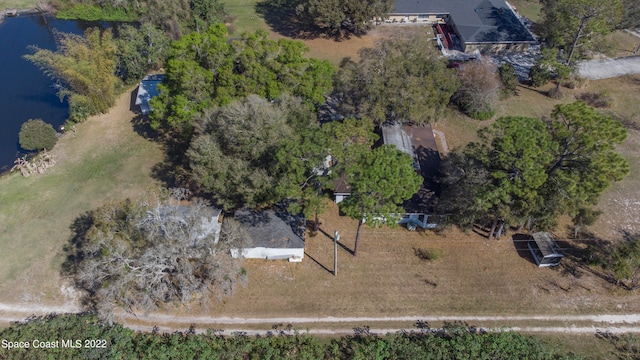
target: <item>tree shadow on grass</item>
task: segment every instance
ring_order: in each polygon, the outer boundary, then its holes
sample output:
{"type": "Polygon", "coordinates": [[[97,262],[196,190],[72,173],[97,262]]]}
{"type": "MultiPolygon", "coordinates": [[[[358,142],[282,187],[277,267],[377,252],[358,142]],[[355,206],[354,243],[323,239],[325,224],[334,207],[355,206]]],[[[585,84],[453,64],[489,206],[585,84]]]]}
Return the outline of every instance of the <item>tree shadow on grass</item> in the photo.
{"type": "Polygon", "coordinates": [[[151,176],[162,183],[165,188],[184,188],[192,190],[193,195],[203,196],[193,189],[199,188],[193,182],[189,168],[188,159],[185,155],[190,145],[187,141],[176,139],[165,139],[163,142],[164,157],[163,161],[153,166],[151,170],[151,176]]]}
{"type": "MultiPolygon", "coordinates": [[[[601,266],[607,263],[610,250],[610,242],[597,236],[593,233],[587,231],[579,232],[578,239],[556,239],[556,245],[560,251],[564,256],[561,263],[561,269],[564,275],[571,276],[577,278],[581,277],[583,273],[589,273],[613,285],[618,285],[618,282],[610,271],[608,271],[601,266]]],[[[573,227],[567,227],[567,233],[573,234],[573,227]]]]}
{"type": "Polygon", "coordinates": [[[519,256],[537,266],[537,265],[527,245],[528,241],[531,240],[531,236],[528,234],[517,233],[512,235],[512,240],[515,248],[519,256]]]}
{"type": "Polygon", "coordinates": [[[290,38],[307,40],[322,37],[326,37],[325,33],[312,21],[297,16],[294,2],[273,3],[272,1],[264,0],[255,5],[256,12],[262,17],[270,28],[275,32],[279,34],[290,38]]]}
{"type": "Polygon", "coordinates": [[[159,136],[158,132],[151,127],[150,122],[147,116],[141,114],[137,114],[131,121],[132,126],[134,130],[137,134],[145,139],[153,141],[157,141],[159,136]]]}
{"type": "Polygon", "coordinates": [[[63,245],[62,253],[64,257],[64,261],[61,266],[60,275],[64,278],[69,278],[76,288],[80,288],[86,291],[81,298],[81,304],[85,309],[96,310],[97,303],[94,289],[88,289],[80,286],[76,280],[81,270],[79,266],[83,260],[83,246],[90,231],[95,222],[93,211],[88,211],[75,218],[69,227],[72,234],[67,244],[63,245]]]}
{"type": "Polygon", "coordinates": [[[69,227],[71,231],[72,235],[69,239],[69,242],[63,246],[63,253],[65,260],[62,265],[61,276],[69,276],[75,274],[78,264],[82,261],[81,254],[82,245],[90,230],[94,223],[93,211],[88,211],[75,218],[69,227]]]}

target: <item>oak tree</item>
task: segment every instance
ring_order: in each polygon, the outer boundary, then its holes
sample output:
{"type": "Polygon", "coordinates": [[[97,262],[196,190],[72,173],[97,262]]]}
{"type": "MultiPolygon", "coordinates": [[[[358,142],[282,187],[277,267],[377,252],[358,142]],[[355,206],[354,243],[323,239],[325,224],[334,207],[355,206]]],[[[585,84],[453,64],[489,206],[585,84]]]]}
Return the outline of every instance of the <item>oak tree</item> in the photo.
{"type": "MultiPolygon", "coordinates": [[[[196,120],[196,133],[187,152],[193,178],[202,189],[212,194],[215,201],[226,210],[244,207],[257,207],[270,205],[281,199],[275,187],[278,183],[276,153],[285,141],[298,141],[290,120],[298,118],[306,109],[302,102],[293,98],[285,98],[271,102],[254,94],[246,98],[237,100],[224,107],[207,109],[196,120]]],[[[309,111],[308,116],[313,116],[309,111]]]]}
{"type": "Polygon", "coordinates": [[[117,40],[119,64],[118,67],[118,73],[125,83],[135,83],[142,79],[150,70],[156,70],[162,67],[164,60],[168,53],[169,47],[169,39],[163,31],[157,28],[149,22],[144,22],[137,28],[127,24],[118,27],[118,36],[117,40]]]}
{"type": "Polygon", "coordinates": [[[192,120],[195,114],[213,106],[224,106],[236,99],[255,94],[273,101],[286,93],[300,97],[311,107],[325,102],[323,96],[330,91],[333,69],[327,61],[305,58],[304,53],[309,50],[303,43],[286,39],[276,41],[268,39],[268,33],[262,30],[250,34],[246,33],[238,40],[227,41],[227,31],[222,23],[211,27],[204,33],[193,33],[173,42],[166,65],[166,74],[164,83],[159,85],[160,95],[151,100],[151,105],[154,110],[151,115],[151,125],[155,128],[162,128],[166,130],[190,130],[192,120]]]}
{"type": "Polygon", "coordinates": [[[446,62],[434,49],[435,44],[422,34],[412,34],[408,36],[396,36],[376,42],[375,47],[362,49],[360,53],[360,59],[357,63],[351,60],[344,60],[336,77],[334,95],[342,113],[346,116],[366,117],[378,124],[388,121],[423,123],[432,123],[445,113],[452,96],[459,87],[459,81],[453,70],[447,68],[446,62]]]}
{"type": "Polygon", "coordinates": [[[72,227],[75,235],[67,249],[69,256],[65,267],[79,288],[86,291],[86,302],[106,320],[112,320],[113,310],[119,306],[130,312],[147,311],[166,303],[181,304],[189,308],[194,302],[206,305],[211,297],[230,295],[238,284],[242,282],[245,274],[240,267],[240,263],[230,256],[230,248],[242,248],[247,235],[235,224],[226,221],[219,234],[214,228],[218,225],[218,219],[213,217],[211,210],[207,203],[197,199],[187,206],[181,204],[188,192],[179,189],[174,191],[171,198],[161,194],[150,194],[137,201],[128,200],[105,205],[78,218],[72,227]]]}
{"type": "Polygon", "coordinates": [[[324,30],[328,34],[337,38],[347,37],[352,34],[357,35],[361,35],[367,32],[373,25],[374,19],[379,18],[384,18],[391,11],[394,2],[391,0],[301,0],[296,8],[296,12],[298,16],[311,20],[317,26],[324,30]]]}

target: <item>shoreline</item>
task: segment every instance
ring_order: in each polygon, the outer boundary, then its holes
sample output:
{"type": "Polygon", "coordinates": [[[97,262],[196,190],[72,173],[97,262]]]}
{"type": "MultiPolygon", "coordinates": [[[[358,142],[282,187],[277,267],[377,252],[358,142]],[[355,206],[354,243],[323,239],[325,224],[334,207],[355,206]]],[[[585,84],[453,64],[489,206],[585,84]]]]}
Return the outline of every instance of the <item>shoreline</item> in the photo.
{"type": "Polygon", "coordinates": [[[36,14],[41,13],[41,12],[35,9],[3,9],[5,10],[0,10],[0,23],[1,25],[4,21],[5,17],[16,17],[22,15],[32,15],[36,14]]]}

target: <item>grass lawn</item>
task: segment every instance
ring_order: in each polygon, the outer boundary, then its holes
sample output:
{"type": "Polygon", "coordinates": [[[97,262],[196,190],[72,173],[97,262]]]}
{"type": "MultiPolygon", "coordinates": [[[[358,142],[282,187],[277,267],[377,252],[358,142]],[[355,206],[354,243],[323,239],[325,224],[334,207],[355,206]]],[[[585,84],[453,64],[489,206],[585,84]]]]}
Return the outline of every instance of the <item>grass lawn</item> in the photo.
{"type": "Polygon", "coordinates": [[[35,8],[36,4],[36,0],[4,0],[0,1],[0,11],[8,9],[31,9],[35,8]]]}
{"type": "Polygon", "coordinates": [[[256,13],[256,4],[260,1],[256,0],[229,0],[225,2],[225,7],[228,12],[234,19],[232,24],[230,36],[235,38],[244,32],[254,32],[255,30],[262,29],[268,30],[268,27],[262,17],[256,13]]]}
{"type": "Polygon", "coordinates": [[[134,132],[131,122],[133,115],[129,110],[129,92],[119,97],[118,104],[108,113],[91,119],[77,126],[77,137],[68,132],[58,143],[51,153],[56,156],[57,164],[45,173],[24,178],[17,173],[0,179],[0,264],[0,301],[28,299],[56,300],[59,295],[59,266],[63,260],[62,248],[67,242],[71,233],[69,227],[74,219],[81,214],[108,201],[136,195],[152,186],[155,181],[149,176],[151,167],[162,160],[163,156],[158,144],[144,139],[134,132]]]}
{"type": "Polygon", "coordinates": [[[516,11],[522,15],[535,23],[541,20],[542,16],[541,12],[542,4],[538,1],[516,0],[508,0],[509,4],[516,8],[516,11]]]}
{"type": "Polygon", "coordinates": [[[640,38],[622,30],[616,30],[608,35],[606,39],[607,42],[613,44],[610,56],[617,57],[633,56],[636,55],[634,52],[640,45],[640,38]]]}

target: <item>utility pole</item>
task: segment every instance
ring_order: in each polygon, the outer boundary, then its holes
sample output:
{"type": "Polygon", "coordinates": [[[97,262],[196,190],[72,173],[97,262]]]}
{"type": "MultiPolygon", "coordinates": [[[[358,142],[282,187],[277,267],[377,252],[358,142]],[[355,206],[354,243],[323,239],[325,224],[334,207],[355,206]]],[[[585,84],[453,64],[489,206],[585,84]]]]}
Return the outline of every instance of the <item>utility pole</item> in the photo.
{"type": "Polygon", "coordinates": [[[337,276],[337,244],[340,238],[340,235],[337,229],[334,232],[334,266],[333,275],[336,276],[337,276]]]}

